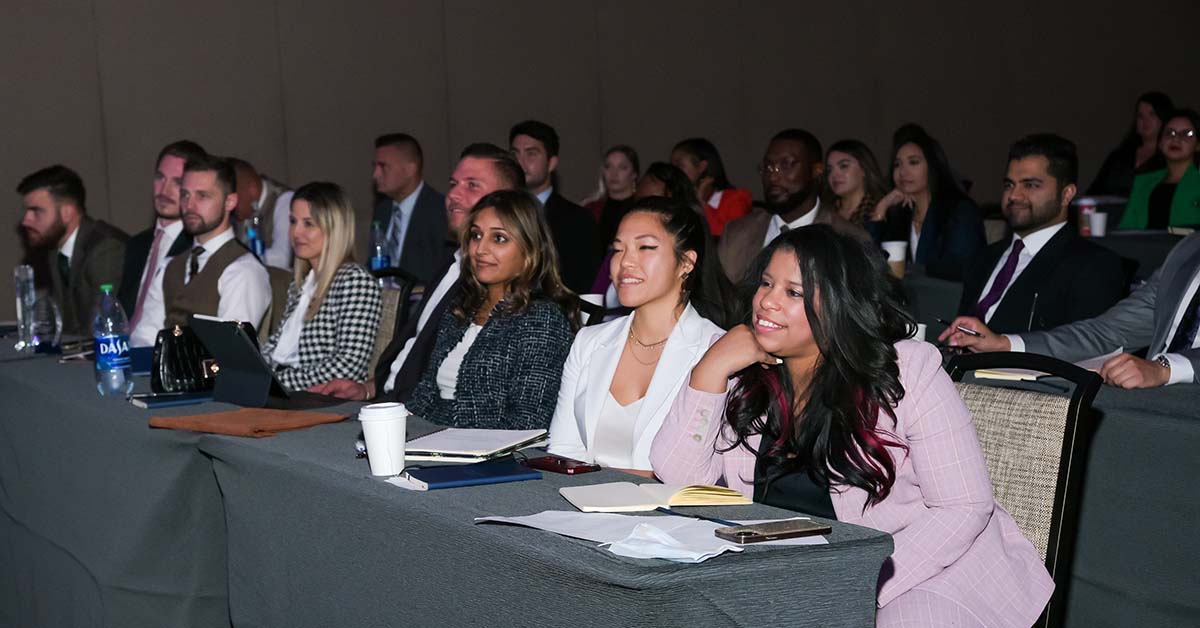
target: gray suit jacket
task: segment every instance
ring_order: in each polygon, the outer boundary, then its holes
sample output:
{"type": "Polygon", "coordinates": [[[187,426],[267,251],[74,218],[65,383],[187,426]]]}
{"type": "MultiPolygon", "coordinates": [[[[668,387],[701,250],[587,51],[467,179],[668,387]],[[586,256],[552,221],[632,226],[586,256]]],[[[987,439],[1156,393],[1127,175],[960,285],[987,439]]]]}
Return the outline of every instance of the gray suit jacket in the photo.
{"type": "MultiPolygon", "coordinates": [[[[760,207],[755,207],[751,212],[727,224],[719,240],[717,250],[722,267],[730,281],[736,284],[741,281],[752,263],[764,246],[764,242],[772,215],[760,207]]],[[[860,227],[841,218],[832,207],[823,203],[819,209],[813,224],[829,224],[837,231],[854,236],[865,242],[870,240],[869,234],[860,227]]]]}
{"type": "MultiPolygon", "coordinates": [[[[1181,304],[1185,289],[1200,267],[1200,232],[1186,238],[1174,247],[1158,270],[1153,273],[1145,285],[1098,316],[1043,332],[1020,334],[1027,352],[1043,354],[1069,361],[1079,361],[1107,353],[1121,347],[1129,352],[1148,347],[1150,356],[1164,352],[1169,341],[1168,335],[1173,319],[1181,304]]],[[[1192,363],[1194,372],[1200,377],[1200,349],[1188,349],[1178,353],[1192,363]]]]}
{"type": "MultiPolygon", "coordinates": [[[[458,247],[458,243],[449,240],[444,196],[425,182],[415,202],[413,213],[406,232],[400,260],[393,260],[393,264],[417,277],[423,284],[428,285],[437,271],[442,268],[446,260],[458,247]]],[[[380,223],[386,231],[392,218],[392,199],[383,196],[376,204],[372,220],[380,223]]]]}

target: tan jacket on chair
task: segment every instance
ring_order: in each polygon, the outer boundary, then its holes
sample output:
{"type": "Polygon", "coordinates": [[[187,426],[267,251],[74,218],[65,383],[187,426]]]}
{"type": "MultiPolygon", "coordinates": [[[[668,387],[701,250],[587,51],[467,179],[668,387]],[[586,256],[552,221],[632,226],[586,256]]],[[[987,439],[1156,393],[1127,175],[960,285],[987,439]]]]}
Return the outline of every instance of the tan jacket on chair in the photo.
{"type": "MultiPolygon", "coordinates": [[[[764,247],[764,242],[772,215],[760,207],[755,207],[750,213],[729,223],[721,237],[718,246],[718,257],[728,278],[736,284],[741,280],[755,258],[764,247]]],[[[837,231],[854,236],[864,241],[869,241],[870,237],[864,229],[840,217],[832,207],[821,204],[813,224],[828,224],[834,227],[837,231]]]]}

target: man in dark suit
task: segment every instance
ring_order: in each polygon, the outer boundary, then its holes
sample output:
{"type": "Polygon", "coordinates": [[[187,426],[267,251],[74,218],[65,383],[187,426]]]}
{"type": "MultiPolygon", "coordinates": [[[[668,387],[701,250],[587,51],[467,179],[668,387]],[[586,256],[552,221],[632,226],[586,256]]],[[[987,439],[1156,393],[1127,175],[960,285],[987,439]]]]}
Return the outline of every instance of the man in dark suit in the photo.
{"type": "MultiPolygon", "coordinates": [[[[434,280],[429,283],[421,301],[401,327],[399,320],[391,340],[378,361],[374,376],[363,384],[339,378],[313,388],[313,392],[349,399],[361,400],[374,398],[407,402],[425,370],[436,340],[438,322],[457,293],[462,250],[457,248],[437,272],[434,280]]],[[[509,153],[493,144],[471,144],[464,150],[450,179],[448,192],[445,198],[445,213],[452,240],[463,229],[470,210],[480,198],[493,191],[507,189],[523,189],[525,176],[520,166],[509,153]]]]}
{"type": "Polygon", "coordinates": [[[90,335],[92,310],[101,286],[109,283],[118,289],[121,281],[121,268],[127,235],[115,227],[86,215],[86,192],[81,178],[73,171],[61,165],[54,165],[28,175],[16,187],[22,198],[24,214],[21,224],[30,245],[45,251],[51,271],[52,296],[61,309],[64,334],[90,335]]]}
{"type": "MultiPolygon", "coordinates": [[[[154,225],[132,236],[127,243],[124,256],[121,285],[118,294],[122,306],[130,318],[130,330],[135,329],[140,317],[142,303],[152,284],[163,271],[169,258],[191,249],[192,236],[183,229],[179,199],[184,167],[187,160],[204,155],[204,149],[192,141],[180,140],[167,145],[159,153],[154,171],[152,200],[155,212],[154,225]]],[[[132,346],[148,346],[153,344],[153,338],[137,343],[131,338],[132,346]]]]}
{"type": "Polygon", "coordinates": [[[1077,193],[1078,161],[1074,143],[1054,134],[1036,134],[1021,139],[1010,148],[1001,206],[1013,235],[980,251],[966,267],[963,292],[958,314],[977,318],[998,334],[1044,330],[1099,315],[1125,295],[1124,274],[1119,255],[1080,236],[1067,222],[1069,204],[1077,193]]]}
{"type": "Polygon", "coordinates": [[[542,202],[546,220],[559,257],[561,275],[566,286],[576,293],[590,293],[600,263],[594,243],[595,224],[590,213],[564,197],[555,189],[556,173],[559,163],[559,137],[552,127],[540,121],[528,120],[513,126],[509,134],[510,149],[524,172],[526,188],[542,202]]]}
{"type": "Polygon", "coordinates": [[[447,240],[448,227],[444,210],[445,200],[442,194],[422,180],[423,154],[420,144],[412,136],[401,133],[382,135],[375,142],[373,181],[375,189],[380,198],[374,209],[373,222],[380,224],[385,231],[392,264],[412,274],[425,284],[429,283],[457,247],[457,243],[447,240]]]}
{"type": "Polygon", "coordinates": [[[823,207],[820,198],[824,169],[821,144],[813,134],[799,129],[787,129],[776,134],[769,143],[760,168],[765,201],[754,208],[750,213],[727,224],[718,245],[718,257],[728,278],[735,283],[741,280],[758,253],[780,233],[812,224],[829,224],[839,231],[853,235],[865,241],[870,238],[865,231],[840,217],[832,205],[823,207]]]}

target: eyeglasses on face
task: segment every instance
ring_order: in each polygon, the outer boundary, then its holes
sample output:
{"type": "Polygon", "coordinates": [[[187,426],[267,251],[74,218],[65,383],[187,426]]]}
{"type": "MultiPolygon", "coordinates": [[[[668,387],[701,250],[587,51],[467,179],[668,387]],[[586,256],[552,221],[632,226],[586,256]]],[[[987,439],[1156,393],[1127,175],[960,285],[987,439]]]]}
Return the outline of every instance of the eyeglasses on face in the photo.
{"type": "Polygon", "coordinates": [[[1169,139],[1179,138],[1192,139],[1196,137],[1196,131],[1193,129],[1181,129],[1166,128],[1163,132],[1164,138],[1169,139]]]}
{"type": "Polygon", "coordinates": [[[760,175],[765,176],[769,174],[781,174],[791,172],[794,168],[802,163],[802,160],[797,160],[788,159],[778,162],[773,162],[765,161],[758,165],[758,171],[760,175]]]}

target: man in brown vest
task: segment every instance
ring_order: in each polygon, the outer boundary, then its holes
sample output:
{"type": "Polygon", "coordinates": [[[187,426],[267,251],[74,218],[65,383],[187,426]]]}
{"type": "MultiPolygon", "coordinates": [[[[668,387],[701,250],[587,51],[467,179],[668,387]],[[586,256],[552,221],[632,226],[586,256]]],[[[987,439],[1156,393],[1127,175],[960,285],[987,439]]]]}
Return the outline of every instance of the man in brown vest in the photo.
{"type": "Polygon", "coordinates": [[[160,318],[153,318],[157,311],[144,313],[142,324],[153,324],[157,319],[159,328],[187,324],[190,314],[201,314],[260,325],[271,301],[271,292],[266,268],[236,239],[230,216],[237,204],[235,170],[225,159],[209,156],[199,156],[188,160],[184,168],[183,182],[180,191],[180,203],[185,229],[194,239],[192,251],[175,256],[169,263],[156,290],[152,289],[147,305],[148,309],[158,303],[163,313],[160,318]]]}

